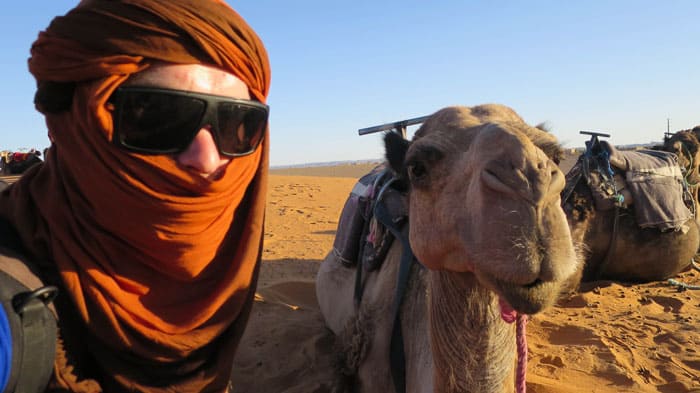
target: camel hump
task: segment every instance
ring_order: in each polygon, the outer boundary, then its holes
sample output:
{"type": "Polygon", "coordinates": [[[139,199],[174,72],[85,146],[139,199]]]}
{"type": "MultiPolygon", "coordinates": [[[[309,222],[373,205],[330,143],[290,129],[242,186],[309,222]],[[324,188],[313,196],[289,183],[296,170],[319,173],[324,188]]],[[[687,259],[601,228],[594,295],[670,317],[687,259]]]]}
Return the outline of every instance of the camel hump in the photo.
{"type": "Polygon", "coordinates": [[[384,164],[380,164],[368,173],[360,178],[350,193],[341,212],[332,252],[340,262],[349,267],[356,266],[359,262],[367,270],[371,271],[380,267],[393,240],[393,234],[374,217],[374,209],[377,203],[384,204],[396,225],[401,227],[407,218],[407,208],[405,195],[392,186],[394,177],[390,169],[384,164]]]}

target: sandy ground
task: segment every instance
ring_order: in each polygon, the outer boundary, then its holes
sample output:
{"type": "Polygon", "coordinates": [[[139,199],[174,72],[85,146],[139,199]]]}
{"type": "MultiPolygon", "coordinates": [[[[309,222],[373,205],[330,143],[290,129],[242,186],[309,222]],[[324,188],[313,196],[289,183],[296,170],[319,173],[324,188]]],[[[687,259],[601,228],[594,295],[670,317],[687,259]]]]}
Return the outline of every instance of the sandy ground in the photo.
{"type": "MultiPolygon", "coordinates": [[[[533,393],[596,392],[700,392],[700,290],[681,291],[665,282],[631,285],[609,282],[599,282],[547,311],[533,317],[528,325],[528,356],[527,389],[533,393]]],[[[236,358],[234,376],[235,392],[329,392],[333,364],[332,337],[324,326],[315,298],[314,277],[320,262],[331,248],[341,208],[356,180],[367,167],[343,168],[333,168],[326,177],[317,169],[309,176],[290,175],[284,171],[273,171],[270,181],[263,262],[257,297],[249,325],[236,358]]],[[[700,285],[700,272],[688,270],[676,279],[691,284],[700,285]]]]}
{"type": "MultiPolygon", "coordinates": [[[[528,355],[527,388],[530,393],[700,392],[700,290],[680,291],[664,282],[635,285],[599,281],[579,294],[532,318],[528,326],[528,355]]],[[[370,170],[371,164],[325,168],[273,170],[270,178],[263,261],[257,296],[248,327],[236,357],[234,372],[235,393],[315,393],[328,392],[334,373],[333,337],[325,327],[317,305],[314,286],[315,273],[322,259],[331,248],[341,209],[357,178],[370,170]]],[[[700,285],[700,272],[688,270],[676,278],[689,284],[700,285]]],[[[571,166],[570,162],[563,165],[565,172],[571,166]]]]}

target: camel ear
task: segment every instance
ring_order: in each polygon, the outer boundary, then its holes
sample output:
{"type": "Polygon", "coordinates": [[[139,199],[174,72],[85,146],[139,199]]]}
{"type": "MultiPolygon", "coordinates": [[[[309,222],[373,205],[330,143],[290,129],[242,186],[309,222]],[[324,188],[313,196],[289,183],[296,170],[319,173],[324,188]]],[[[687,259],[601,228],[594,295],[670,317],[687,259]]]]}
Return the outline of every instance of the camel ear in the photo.
{"type": "Polygon", "coordinates": [[[404,178],[406,169],[404,164],[406,153],[411,143],[398,133],[396,132],[387,132],[384,137],[385,151],[386,158],[391,168],[400,178],[404,178]]]}
{"type": "Polygon", "coordinates": [[[564,153],[563,149],[559,143],[555,142],[546,142],[538,146],[556,165],[560,165],[564,158],[564,153]]]}
{"type": "Polygon", "coordinates": [[[531,137],[534,143],[551,159],[558,165],[560,164],[564,157],[564,152],[560,143],[554,138],[549,138],[545,135],[551,135],[552,133],[550,128],[547,123],[543,122],[535,126],[536,129],[543,131],[547,134],[544,135],[531,137]]]}
{"type": "Polygon", "coordinates": [[[534,127],[542,131],[549,133],[551,133],[551,130],[549,126],[546,122],[542,122],[538,124],[534,127]]]}

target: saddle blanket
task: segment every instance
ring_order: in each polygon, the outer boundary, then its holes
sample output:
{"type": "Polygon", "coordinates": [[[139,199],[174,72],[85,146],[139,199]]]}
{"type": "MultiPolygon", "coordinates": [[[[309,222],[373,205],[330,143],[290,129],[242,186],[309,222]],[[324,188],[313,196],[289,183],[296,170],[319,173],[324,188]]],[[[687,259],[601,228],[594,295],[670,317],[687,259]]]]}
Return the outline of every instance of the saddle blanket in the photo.
{"type": "Polygon", "coordinates": [[[677,161],[675,154],[668,152],[652,150],[625,151],[619,150],[605,141],[600,141],[601,146],[609,152],[610,164],[625,174],[626,187],[634,199],[634,206],[637,222],[640,227],[655,227],[663,231],[680,229],[687,220],[693,218],[693,214],[684,202],[684,193],[686,192],[683,175],[677,161]]]}

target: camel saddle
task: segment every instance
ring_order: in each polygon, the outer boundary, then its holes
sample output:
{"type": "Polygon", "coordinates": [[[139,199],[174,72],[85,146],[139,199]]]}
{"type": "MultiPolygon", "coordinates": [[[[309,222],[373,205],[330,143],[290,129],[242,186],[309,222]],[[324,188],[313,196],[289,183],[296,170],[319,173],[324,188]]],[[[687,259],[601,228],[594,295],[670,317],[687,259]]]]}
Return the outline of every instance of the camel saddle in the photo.
{"type": "Polygon", "coordinates": [[[684,223],[694,217],[695,206],[677,161],[676,155],[669,152],[653,150],[621,151],[604,141],[599,141],[582,154],[575,165],[566,175],[566,187],[562,194],[562,202],[565,202],[580,179],[584,178],[593,196],[595,206],[597,210],[608,210],[614,208],[633,209],[638,225],[643,228],[656,228],[662,231],[673,230],[682,230],[684,223]]]}
{"type": "Polygon", "coordinates": [[[343,264],[349,267],[353,267],[359,264],[365,271],[373,271],[380,267],[395,237],[390,230],[375,217],[374,212],[377,203],[381,203],[388,212],[393,225],[400,228],[407,222],[407,214],[406,195],[392,187],[393,177],[390,171],[384,164],[380,164],[358,180],[345,203],[341,213],[332,252],[343,264]]]}
{"type": "Polygon", "coordinates": [[[372,271],[380,268],[395,238],[401,242],[402,251],[392,306],[392,318],[393,322],[389,357],[392,377],[397,393],[405,393],[405,355],[400,318],[400,308],[411,274],[411,269],[416,260],[409,243],[407,233],[408,211],[406,194],[395,187],[395,178],[390,170],[382,163],[360,179],[351,192],[341,213],[332,252],[344,265],[356,268],[354,295],[355,303],[358,307],[362,299],[363,288],[362,271],[372,271]]]}

